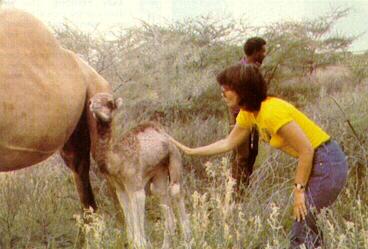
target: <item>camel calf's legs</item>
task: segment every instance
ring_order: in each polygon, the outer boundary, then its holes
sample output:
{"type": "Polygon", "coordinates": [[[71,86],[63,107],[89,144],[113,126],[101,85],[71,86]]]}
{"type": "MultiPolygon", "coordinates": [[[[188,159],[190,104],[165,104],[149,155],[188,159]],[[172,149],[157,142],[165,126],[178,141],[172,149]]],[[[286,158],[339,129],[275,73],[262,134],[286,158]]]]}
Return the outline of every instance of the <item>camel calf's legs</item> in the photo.
{"type": "Polygon", "coordinates": [[[133,241],[134,236],[133,235],[133,218],[131,212],[131,208],[129,203],[129,199],[127,194],[124,189],[120,185],[116,184],[115,187],[116,191],[116,195],[124,212],[125,218],[125,222],[127,230],[127,236],[129,240],[129,241],[133,241]]]}
{"type": "Polygon", "coordinates": [[[182,177],[182,162],[180,154],[176,147],[172,146],[170,149],[170,158],[169,162],[170,180],[170,195],[174,198],[174,202],[179,212],[179,221],[184,238],[187,244],[187,248],[190,248],[191,233],[189,217],[188,216],[185,209],[184,195],[181,189],[182,177]]]}
{"type": "Polygon", "coordinates": [[[115,187],[117,192],[117,196],[122,207],[124,211],[128,233],[128,237],[129,241],[133,241],[134,248],[138,249],[142,249],[147,248],[147,241],[145,237],[144,229],[145,201],[145,192],[143,188],[136,190],[133,186],[125,185],[121,187],[119,183],[115,183],[115,187]]]}
{"type": "Polygon", "coordinates": [[[175,201],[174,202],[179,212],[179,223],[181,227],[181,229],[183,233],[184,239],[186,243],[186,248],[191,248],[190,242],[191,240],[191,233],[190,222],[188,214],[186,212],[185,208],[184,197],[182,192],[180,192],[173,196],[173,197],[175,201]]]}
{"type": "Polygon", "coordinates": [[[117,197],[118,192],[115,187],[115,184],[107,174],[104,175],[104,176],[107,180],[106,182],[108,190],[108,194],[111,196],[112,200],[114,206],[116,211],[116,215],[119,225],[123,225],[125,220],[124,219],[124,209],[121,208],[120,202],[118,196],[117,197]]]}
{"type": "Polygon", "coordinates": [[[172,242],[171,238],[175,233],[175,221],[174,214],[171,203],[168,187],[168,173],[166,168],[162,169],[159,169],[153,178],[151,185],[151,189],[152,193],[160,197],[162,211],[165,218],[165,226],[164,239],[162,249],[167,249],[172,248],[172,242]]]}
{"type": "Polygon", "coordinates": [[[145,237],[144,225],[145,217],[145,202],[146,196],[144,188],[132,191],[127,190],[127,191],[130,201],[132,212],[133,222],[134,244],[139,248],[146,248],[147,244],[147,241],[145,237]]]}

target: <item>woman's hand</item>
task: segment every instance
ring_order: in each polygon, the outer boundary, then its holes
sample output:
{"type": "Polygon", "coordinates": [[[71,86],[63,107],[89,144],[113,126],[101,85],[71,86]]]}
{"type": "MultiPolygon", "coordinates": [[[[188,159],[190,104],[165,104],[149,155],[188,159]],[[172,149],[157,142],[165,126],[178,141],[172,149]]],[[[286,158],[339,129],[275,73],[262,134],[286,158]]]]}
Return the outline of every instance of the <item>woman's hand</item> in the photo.
{"type": "Polygon", "coordinates": [[[195,148],[190,148],[182,144],[174,139],[168,135],[170,141],[174,143],[179,149],[183,150],[185,154],[191,155],[202,156],[209,156],[227,152],[233,149],[237,146],[249,136],[249,129],[242,128],[237,125],[235,125],[229,135],[224,139],[219,140],[213,143],[208,145],[195,148]]]}
{"type": "Polygon", "coordinates": [[[307,209],[305,203],[305,192],[304,190],[294,189],[294,203],[293,214],[295,219],[299,222],[302,220],[305,220],[305,218],[307,214],[307,209]]]}

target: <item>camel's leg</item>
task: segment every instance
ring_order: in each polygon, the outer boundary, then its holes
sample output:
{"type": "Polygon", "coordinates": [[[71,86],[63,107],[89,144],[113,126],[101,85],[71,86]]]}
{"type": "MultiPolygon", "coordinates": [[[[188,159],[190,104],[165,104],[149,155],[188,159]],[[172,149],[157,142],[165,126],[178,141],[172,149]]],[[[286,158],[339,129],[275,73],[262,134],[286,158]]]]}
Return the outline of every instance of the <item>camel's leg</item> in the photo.
{"type": "Polygon", "coordinates": [[[187,248],[190,248],[191,233],[189,217],[188,216],[185,209],[184,197],[183,193],[181,189],[182,175],[182,162],[180,154],[176,147],[170,149],[169,169],[170,173],[170,195],[174,198],[174,202],[178,209],[179,213],[179,221],[184,238],[187,244],[187,248]],[[173,176],[175,177],[173,180],[173,176]]]}
{"type": "Polygon", "coordinates": [[[116,184],[117,196],[122,207],[124,211],[128,233],[128,239],[133,242],[135,248],[140,249],[147,248],[147,241],[145,237],[144,229],[145,201],[145,193],[144,189],[135,189],[129,185],[120,186],[120,184],[116,184]]]}
{"type": "Polygon", "coordinates": [[[81,201],[84,208],[88,209],[91,208],[96,211],[97,207],[90,182],[89,174],[90,164],[90,146],[91,146],[88,128],[86,120],[86,116],[84,112],[78,125],[66,144],[65,144],[60,153],[66,164],[72,171],[74,175],[75,182],[79,195],[81,201]]]}
{"type": "Polygon", "coordinates": [[[172,241],[171,237],[175,234],[175,220],[170,198],[168,191],[168,172],[166,168],[158,170],[152,180],[151,186],[151,190],[153,194],[159,196],[161,202],[161,206],[165,219],[165,226],[164,239],[162,249],[167,249],[172,248],[172,241]]]}

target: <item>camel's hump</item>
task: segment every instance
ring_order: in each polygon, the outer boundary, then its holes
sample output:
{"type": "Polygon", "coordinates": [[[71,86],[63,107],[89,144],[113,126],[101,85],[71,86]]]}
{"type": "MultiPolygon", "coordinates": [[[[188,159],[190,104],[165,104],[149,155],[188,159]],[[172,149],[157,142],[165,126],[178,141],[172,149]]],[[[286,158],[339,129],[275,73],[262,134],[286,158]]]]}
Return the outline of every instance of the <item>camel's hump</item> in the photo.
{"type": "Polygon", "coordinates": [[[28,52],[32,52],[32,50],[41,50],[45,53],[52,52],[60,45],[52,33],[50,29],[34,16],[26,12],[15,9],[2,9],[0,12],[0,50],[6,51],[16,49],[21,53],[28,52]]]}

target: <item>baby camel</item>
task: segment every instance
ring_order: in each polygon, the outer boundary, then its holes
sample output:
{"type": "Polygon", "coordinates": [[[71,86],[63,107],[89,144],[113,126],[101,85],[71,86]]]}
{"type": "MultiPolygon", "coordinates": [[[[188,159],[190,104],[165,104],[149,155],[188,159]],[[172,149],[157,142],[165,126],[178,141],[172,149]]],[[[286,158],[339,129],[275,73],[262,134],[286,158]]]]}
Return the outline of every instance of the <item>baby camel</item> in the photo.
{"type": "Polygon", "coordinates": [[[151,191],[160,197],[165,218],[165,227],[164,240],[162,248],[173,248],[170,237],[175,233],[175,220],[170,197],[172,197],[179,210],[179,219],[187,246],[190,247],[189,243],[190,237],[190,229],[189,220],[185,210],[183,194],[181,191],[181,184],[182,164],[180,154],[175,146],[168,138],[166,134],[158,125],[151,123],[142,124],[131,130],[123,136],[117,134],[113,116],[118,107],[121,105],[121,98],[115,100],[111,94],[102,93],[96,95],[90,99],[89,107],[94,116],[97,121],[98,140],[97,144],[96,159],[99,166],[111,185],[115,187],[116,194],[123,209],[125,216],[129,240],[132,241],[135,248],[146,248],[148,243],[145,237],[144,228],[145,194],[145,187],[147,183],[151,183],[151,191]]]}

